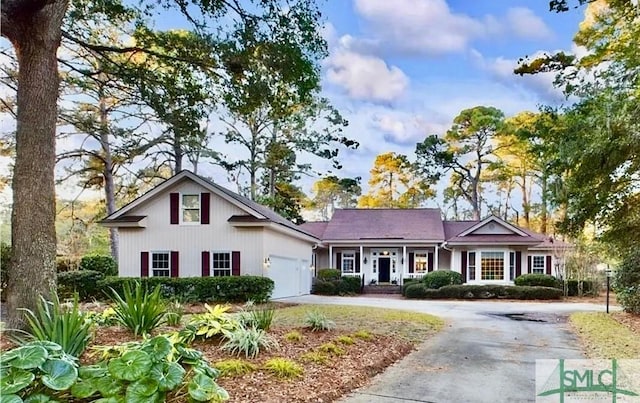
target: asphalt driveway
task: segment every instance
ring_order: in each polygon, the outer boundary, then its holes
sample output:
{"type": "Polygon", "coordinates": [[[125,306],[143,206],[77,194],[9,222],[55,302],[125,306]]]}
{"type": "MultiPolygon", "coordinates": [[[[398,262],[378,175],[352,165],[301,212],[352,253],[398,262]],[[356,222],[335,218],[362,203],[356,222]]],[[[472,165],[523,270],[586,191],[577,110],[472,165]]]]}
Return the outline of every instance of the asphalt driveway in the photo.
{"type": "Polygon", "coordinates": [[[369,385],[342,399],[343,403],[452,402],[523,402],[535,400],[535,359],[583,358],[575,338],[568,330],[566,319],[569,313],[577,311],[602,311],[603,307],[591,304],[483,301],[422,301],[387,298],[303,296],[281,300],[299,303],[370,306],[408,310],[440,316],[448,322],[444,330],[423,344],[413,353],[372,380],[369,385]]]}

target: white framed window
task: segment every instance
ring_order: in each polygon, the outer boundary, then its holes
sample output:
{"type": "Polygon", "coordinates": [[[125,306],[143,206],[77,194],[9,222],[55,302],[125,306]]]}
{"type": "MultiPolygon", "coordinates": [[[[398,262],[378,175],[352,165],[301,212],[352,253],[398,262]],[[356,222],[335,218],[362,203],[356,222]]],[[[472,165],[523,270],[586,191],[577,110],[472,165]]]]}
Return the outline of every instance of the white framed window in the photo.
{"type": "Polygon", "coordinates": [[[504,280],[505,261],[504,252],[500,251],[480,251],[481,280],[504,280]]]}
{"type": "Polygon", "coordinates": [[[468,253],[468,260],[467,258],[468,266],[468,277],[469,281],[474,281],[476,278],[476,252],[470,252],[472,251],[466,253],[468,253]]]}
{"type": "Polygon", "coordinates": [[[346,273],[351,274],[355,273],[355,252],[353,251],[344,251],[342,254],[341,261],[342,273],[346,273]]]}
{"type": "Polygon", "coordinates": [[[231,252],[225,251],[211,251],[212,265],[212,273],[211,271],[212,276],[232,276],[232,257],[231,252]]]}
{"type": "Polygon", "coordinates": [[[544,274],[545,272],[545,261],[546,257],[543,255],[533,255],[532,258],[532,262],[531,273],[544,274]]]}
{"type": "Polygon", "coordinates": [[[200,204],[201,206],[200,194],[181,194],[181,218],[183,224],[199,224],[201,219],[200,214],[200,204]]]}
{"type": "Polygon", "coordinates": [[[516,268],[515,269],[516,263],[516,253],[512,251],[510,252],[509,253],[509,267],[510,277],[510,281],[514,281],[516,268]]]}
{"type": "Polygon", "coordinates": [[[150,253],[151,265],[151,277],[170,277],[171,264],[170,257],[170,252],[166,251],[159,251],[150,253]]]}
{"type": "Polygon", "coordinates": [[[416,251],[418,252],[414,252],[414,273],[427,273],[428,271],[428,253],[423,251],[416,251]]]}

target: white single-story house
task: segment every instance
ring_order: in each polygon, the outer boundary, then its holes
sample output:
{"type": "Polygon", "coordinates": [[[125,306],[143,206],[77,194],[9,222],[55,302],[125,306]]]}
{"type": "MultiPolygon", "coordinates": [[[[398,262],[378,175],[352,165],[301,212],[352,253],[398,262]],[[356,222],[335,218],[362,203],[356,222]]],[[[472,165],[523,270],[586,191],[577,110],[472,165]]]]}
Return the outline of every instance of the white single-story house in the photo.
{"type": "Polygon", "coordinates": [[[419,278],[434,270],[451,270],[460,273],[465,283],[474,284],[512,284],[515,277],[528,273],[559,275],[565,252],[570,245],[516,226],[495,216],[490,216],[480,221],[450,221],[442,220],[440,209],[337,209],[330,221],[304,223],[301,227],[321,240],[314,250],[313,264],[319,268],[326,267],[340,269],[343,275],[364,277],[364,283],[400,283],[409,278],[419,278]]]}
{"type": "Polygon", "coordinates": [[[312,249],[320,241],[315,236],[267,208],[188,171],[182,171],[101,221],[104,226],[118,228],[120,240],[119,245],[119,275],[123,277],[143,277],[158,276],[175,277],[251,275],[269,277],[276,283],[271,298],[295,296],[309,293],[313,274],[311,267],[312,249]]]}

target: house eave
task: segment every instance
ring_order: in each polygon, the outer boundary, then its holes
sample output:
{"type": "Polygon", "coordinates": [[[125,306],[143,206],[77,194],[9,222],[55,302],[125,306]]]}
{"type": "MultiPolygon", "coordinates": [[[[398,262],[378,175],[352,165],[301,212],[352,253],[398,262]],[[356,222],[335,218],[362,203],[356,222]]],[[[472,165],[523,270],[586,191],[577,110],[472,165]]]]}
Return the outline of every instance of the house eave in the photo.
{"type": "Polygon", "coordinates": [[[98,224],[104,227],[111,228],[147,228],[147,217],[143,217],[137,221],[133,221],[113,220],[107,219],[99,221],[98,224]]]}
{"type": "Polygon", "coordinates": [[[326,245],[351,245],[355,244],[370,245],[379,245],[383,244],[392,245],[413,245],[436,244],[441,244],[445,240],[425,240],[403,239],[387,239],[383,238],[377,239],[372,239],[369,238],[365,239],[337,240],[325,239],[321,242],[326,245]]]}

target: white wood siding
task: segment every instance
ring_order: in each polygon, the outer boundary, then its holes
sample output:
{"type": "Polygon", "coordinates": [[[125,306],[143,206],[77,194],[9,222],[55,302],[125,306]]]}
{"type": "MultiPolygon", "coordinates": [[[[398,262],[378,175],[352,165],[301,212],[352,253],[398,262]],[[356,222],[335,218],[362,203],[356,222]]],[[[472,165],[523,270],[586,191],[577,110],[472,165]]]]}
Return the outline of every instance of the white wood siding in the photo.
{"type": "Polygon", "coordinates": [[[210,203],[210,224],[200,225],[170,225],[170,208],[169,193],[176,192],[190,194],[197,194],[209,191],[188,179],[179,183],[165,192],[132,210],[128,215],[147,215],[147,228],[123,228],[119,229],[120,239],[119,272],[121,276],[140,277],[140,251],[166,250],[179,252],[179,269],[181,277],[201,276],[201,252],[206,250],[213,251],[241,251],[241,274],[261,275],[263,254],[263,230],[259,228],[235,228],[226,221],[233,215],[246,214],[244,211],[212,193],[210,203]]]}

